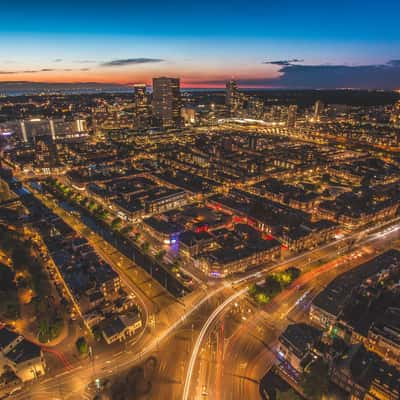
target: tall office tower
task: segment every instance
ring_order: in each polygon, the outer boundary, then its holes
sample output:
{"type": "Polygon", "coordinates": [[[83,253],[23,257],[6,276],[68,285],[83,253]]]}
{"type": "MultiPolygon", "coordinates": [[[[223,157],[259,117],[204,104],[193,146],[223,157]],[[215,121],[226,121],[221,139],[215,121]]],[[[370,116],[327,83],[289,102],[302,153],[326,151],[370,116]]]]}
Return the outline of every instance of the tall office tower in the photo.
{"type": "Polygon", "coordinates": [[[297,105],[291,105],[288,107],[287,126],[291,128],[295,127],[296,123],[297,111],[297,105]]]}
{"type": "Polygon", "coordinates": [[[134,87],[134,106],[135,110],[134,114],[135,122],[135,127],[140,131],[148,129],[150,126],[150,108],[149,99],[146,88],[146,84],[135,84],[134,87]]]}
{"type": "Polygon", "coordinates": [[[237,87],[237,82],[233,80],[231,80],[226,83],[226,103],[228,110],[229,115],[232,116],[237,116],[241,108],[242,101],[242,97],[237,87]]]}
{"type": "Polygon", "coordinates": [[[164,128],[171,128],[178,129],[182,127],[181,108],[180,80],[176,78],[159,77],[161,78],[153,78],[153,97],[152,101],[153,113],[153,119],[156,126],[164,128]]]}
{"type": "Polygon", "coordinates": [[[314,105],[314,119],[317,121],[319,121],[321,117],[324,110],[324,104],[321,100],[317,100],[314,105]]]}

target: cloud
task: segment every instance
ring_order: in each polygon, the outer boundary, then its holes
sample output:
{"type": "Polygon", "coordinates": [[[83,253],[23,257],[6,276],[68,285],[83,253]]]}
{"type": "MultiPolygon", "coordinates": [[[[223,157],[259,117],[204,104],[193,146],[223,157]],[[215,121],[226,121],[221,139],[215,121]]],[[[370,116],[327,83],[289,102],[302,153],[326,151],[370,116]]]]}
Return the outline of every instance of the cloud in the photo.
{"type": "Polygon", "coordinates": [[[0,75],[5,75],[26,74],[34,74],[46,72],[52,72],[61,71],[65,72],[78,71],[87,71],[91,70],[88,68],[72,69],[68,68],[62,69],[42,68],[43,69],[35,70],[12,70],[8,71],[0,70],[0,75]]]}
{"type": "Polygon", "coordinates": [[[288,66],[292,64],[293,63],[299,63],[305,61],[301,59],[289,59],[291,60],[287,60],[269,61],[265,61],[261,64],[267,64],[281,66],[288,66]]]}
{"type": "Polygon", "coordinates": [[[61,58],[56,58],[58,59],[54,59],[53,62],[58,63],[63,61],[63,59],[61,58]]]}
{"type": "Polygon", "coordinates": [[[27,74],[34,73],[44,72],[44,70],[24,70],[22,71],[0,71],[0,75],[5,75],[20,74],[24,74],[29,73],[27,74]]]}
{"type": "Polygon", "coordinates": [[[158,63],[163,62],[166,60],[155,58],[129,58],[127,59],[119,59],[113,60],[106,62],[101,63],[100,66],[105,67],[116,67],[130,65],[146,64],[151,63],[158,63]]]}
{"type": "Polygon", "coordinates": [[[351,66],[347,65],[284,65],[279,70],[280,76],[275,79],[270,79],[264,80],[265,84],[278,87],[305,88],[325,88],[329,89],[338,88],[381,89],[393,89],[400,86],[400,64],[399,60],[393,60],[385,64],[379,65],[355,65],[351,66]]]}
{"type": "Polygon", "coordinates": [[[93,60],[75,60],[74,63],[84,64],[88,64],[97,63],[97,61],[93,60]]]}
{"type": "MultiPolygon", "coordinates": [[[[343,88],[360,89],[378,89],[391,90],[400,88],[400,60],[392,60],[384,64],[358,65],[315,65],[297,64],[281,65],[278,71],[280,75],[272,78],[268,77],[261,77],[242,79],[238,79],[238,83],[245,87],[259,87],[276,88],[299,89],[339,89],[343,88]]],[[[212,86],[225,84],[225,80],[209,80],[211,81],[193,82],[194,83],[212,86]]]]}

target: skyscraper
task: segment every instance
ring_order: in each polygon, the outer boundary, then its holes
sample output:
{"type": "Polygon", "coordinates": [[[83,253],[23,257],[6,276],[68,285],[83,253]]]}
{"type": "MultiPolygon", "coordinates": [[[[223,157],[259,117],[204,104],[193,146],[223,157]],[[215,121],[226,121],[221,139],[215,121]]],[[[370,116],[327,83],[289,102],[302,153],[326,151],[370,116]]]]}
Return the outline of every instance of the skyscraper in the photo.
{"type": "Polygon", "coordinates": [[[239,91],[237,87],[237,82],[233,80],[231,80],[226,83],[226,103],[229,115],[230,116],[237,116],[238,113],[241,107],[242,99],[241,93],[239,91]]]}
{"type": "Polygon", "coordinates": [[[291,128],[295,127],[296,123],[297,109],[297,105],[291,105],[288,107],[287,126],[291,128]]]}
{"type": "Polygon", "coordinates": [[[324,110],[324,104],[321,100],[317,100],[315,103],[314,108],[314,119],[317,121],[319,121],[322,114],[324,110]]]}
{"type": "Polygon", "coordinates": [[[153,79],[153,100],[152,98],[153,116],[154,123],[157,127],[178,129],[182,127],[180,81],[178,78],[173,78],[161,77],[153,79]]]}
{"type": "Polygon", "coordinates": [[[140,131],[149,128],[150,124],[150,107],[149,100],[145,84],[135,84],[134,87],[134,109],[135,127],[140,131]]]}

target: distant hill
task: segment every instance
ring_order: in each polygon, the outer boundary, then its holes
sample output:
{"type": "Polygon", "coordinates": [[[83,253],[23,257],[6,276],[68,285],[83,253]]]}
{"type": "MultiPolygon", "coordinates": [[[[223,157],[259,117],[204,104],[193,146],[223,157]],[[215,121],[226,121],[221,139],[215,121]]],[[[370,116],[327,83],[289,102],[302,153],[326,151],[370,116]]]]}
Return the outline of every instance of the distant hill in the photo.
{"type": "Polygon", "coordinates": [[[133,91],[133,89],[126,85],[112,84],[92,82],[64,83],[47,83],[23,81],[5,81],[0,83],[0,95],[5,96],[15,96],[27,94],[52,93],[58,93],[69,94],[80,93],[115,92],[126,92],[133,91]]]}

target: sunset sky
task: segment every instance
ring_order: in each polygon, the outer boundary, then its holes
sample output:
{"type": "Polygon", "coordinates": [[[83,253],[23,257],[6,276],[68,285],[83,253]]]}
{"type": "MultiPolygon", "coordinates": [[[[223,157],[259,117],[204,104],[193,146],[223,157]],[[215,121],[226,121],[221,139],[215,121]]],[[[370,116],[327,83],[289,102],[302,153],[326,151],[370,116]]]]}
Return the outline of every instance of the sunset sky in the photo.
{"type": "Polygon", "coordinates": [[[220,87],[225,80],[233,77],[246,87],[320,88],[341,87],[382,88],[400,88],[400,31],[399,26],[400,2],[395,0],[373,1],[368,0],[306,1],[281,0],[277,1],[243,1],[239,0],[205,1],[100,1],[71,0],[67,2],[42,1],[36,2],[22,0],[18,2],[4,2],[1,7],[0,42],[0,81],[71,82],[149,83],[154,75],[180,76],[184,87],[220,87]]]}

